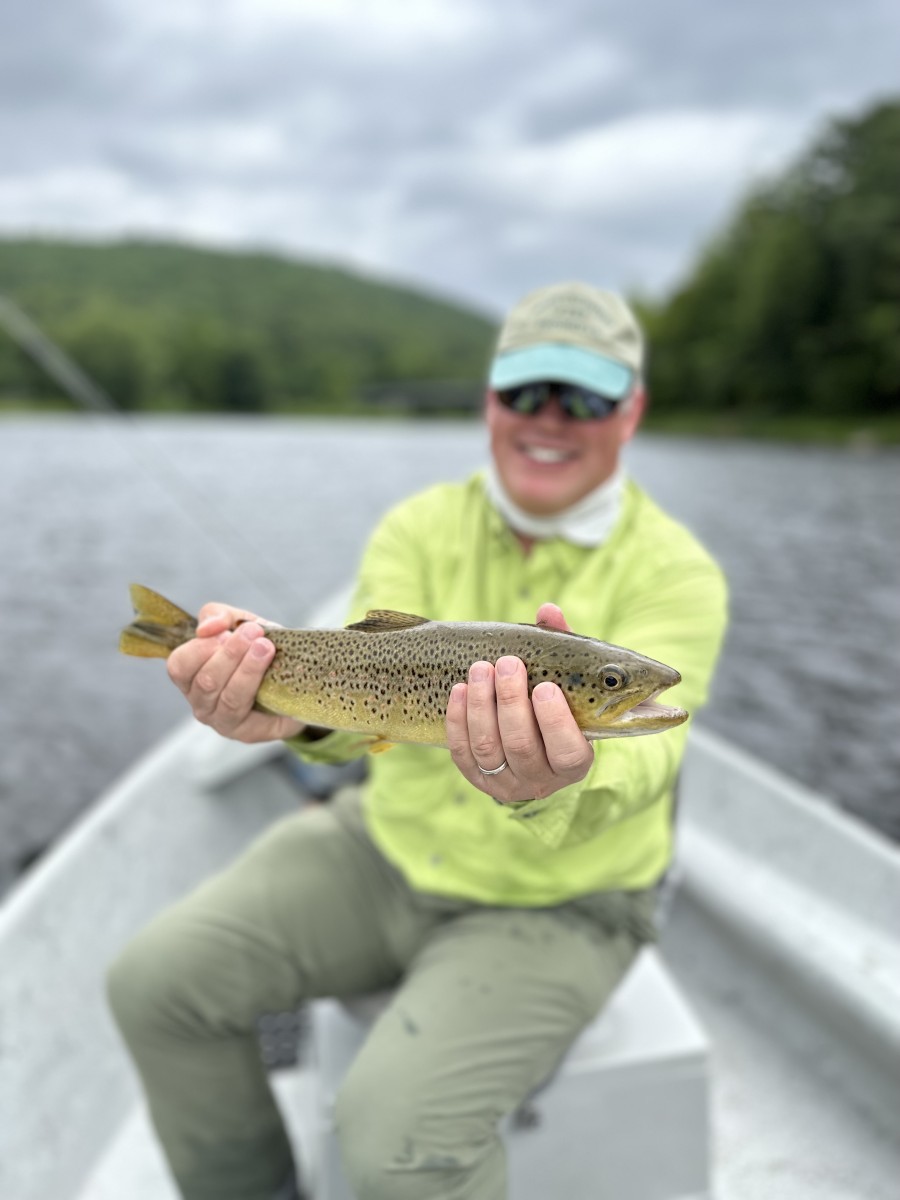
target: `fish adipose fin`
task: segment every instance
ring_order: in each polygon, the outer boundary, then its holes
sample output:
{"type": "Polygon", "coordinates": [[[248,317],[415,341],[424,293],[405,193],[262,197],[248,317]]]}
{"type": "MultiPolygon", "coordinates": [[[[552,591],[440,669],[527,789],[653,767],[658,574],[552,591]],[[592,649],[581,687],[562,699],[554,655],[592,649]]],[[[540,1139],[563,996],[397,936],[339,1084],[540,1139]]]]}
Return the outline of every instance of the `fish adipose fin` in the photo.
{"type": "Polygon", "coordinates": [[[166,658],[172,650],[195,636],[197,623],[195,618],[151,589],[133,583],[130,591],[136,619],[120,633],[119,652],[133,656],[166,658]]]}
{"type": "Polygon", "coordinates": [[[429,618],[392,610],[370,610],[362,620],[349,625],[346,629],[369,632],[385,632],[396,631],[431,623],[429,618]]]}

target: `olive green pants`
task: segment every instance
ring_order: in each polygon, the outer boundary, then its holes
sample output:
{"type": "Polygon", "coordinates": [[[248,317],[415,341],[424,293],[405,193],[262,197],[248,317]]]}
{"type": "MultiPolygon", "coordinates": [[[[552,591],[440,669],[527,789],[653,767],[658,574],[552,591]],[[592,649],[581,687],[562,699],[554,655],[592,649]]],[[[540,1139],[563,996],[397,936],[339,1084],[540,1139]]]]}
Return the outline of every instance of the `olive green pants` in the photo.
{"type": "Polygon", "coordinates": [[[344,1081],[335,1110],[344,1163],[359,1200],[499,1200],[506,1195],[505,1159],[496,1124],[552,1072],[574,1037],[598,1012],[651,932],[652,894],[601,893],[550,910],[489,908],[416,894],[376,849],[364,829],[355,793],[343,793],[330,806],[310,808],[273,826],[238,861],[150,924],[126,949],[109,973],[111,1006],[143,1080],[153,1122],[183,1196],[190,1200],[273,1200],[293,1170],[290,1145],[263,1068],[255,1032],[260,1014],[292,1009],[305,999],[398,987],[344,1081]]]}

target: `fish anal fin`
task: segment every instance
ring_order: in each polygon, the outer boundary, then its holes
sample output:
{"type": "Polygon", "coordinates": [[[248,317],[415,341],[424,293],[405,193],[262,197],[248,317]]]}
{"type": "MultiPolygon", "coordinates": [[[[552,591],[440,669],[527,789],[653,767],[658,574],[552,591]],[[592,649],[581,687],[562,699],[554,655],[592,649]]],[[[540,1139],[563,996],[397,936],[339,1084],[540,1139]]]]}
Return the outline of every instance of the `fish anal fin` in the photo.
{"type": "Polygon", "coordinates": [[[370,610],[362,620],[348,625],[346,629],[368,632],[383,632],[396,631],[431,623],[429,618],[393,610],[370,610]]]}

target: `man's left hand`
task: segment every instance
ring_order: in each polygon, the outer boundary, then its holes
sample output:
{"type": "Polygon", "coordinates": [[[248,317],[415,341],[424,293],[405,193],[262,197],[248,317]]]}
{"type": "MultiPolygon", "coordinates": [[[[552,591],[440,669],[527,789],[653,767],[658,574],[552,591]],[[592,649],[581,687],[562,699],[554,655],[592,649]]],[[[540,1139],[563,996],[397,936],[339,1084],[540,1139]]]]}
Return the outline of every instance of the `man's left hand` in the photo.
{"type": "MultiPolygon", "coordinates": [[[[467,780],[502,804],[542,798],[584,778],[593,762],[593,749],[580,730],[560,688],[550,681],[538,684],[529,698],[527,672],[521,659],[505,655],[495,665],[479,661],[470,668],[468,682],[455,685],[450,696],[446,721],[448,746],[454,762],[467,780]],[[503,763],[507,764],[499,773],[485,774],[479,768],[492,772],[503,763]]],[[[560,608],[547,603],[538,610],[537,622],[565,631],[569,630],[560,608]]]]}

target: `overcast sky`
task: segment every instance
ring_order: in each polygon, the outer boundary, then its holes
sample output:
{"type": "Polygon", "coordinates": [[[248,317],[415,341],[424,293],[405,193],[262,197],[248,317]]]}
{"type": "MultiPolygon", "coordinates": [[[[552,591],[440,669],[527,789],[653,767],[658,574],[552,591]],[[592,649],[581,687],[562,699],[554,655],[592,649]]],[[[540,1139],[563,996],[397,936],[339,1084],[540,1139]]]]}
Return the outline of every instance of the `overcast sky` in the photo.
{"type": "Polygon", "coordinates": [[[283,250],[406,280],[495,312],[533,285],[574,277],[657,294],[672,286],[754,180],[788,162],[833,115],[852,115],[879,98],[900,95],[900,3],[889,0],[756,0],[752,5],[699,0],[649,0],[632,4],[567,0],[162,0],[143,5],[130,0],[0,0],[0,231],[103,236],[137,233],[283,250]]]}

